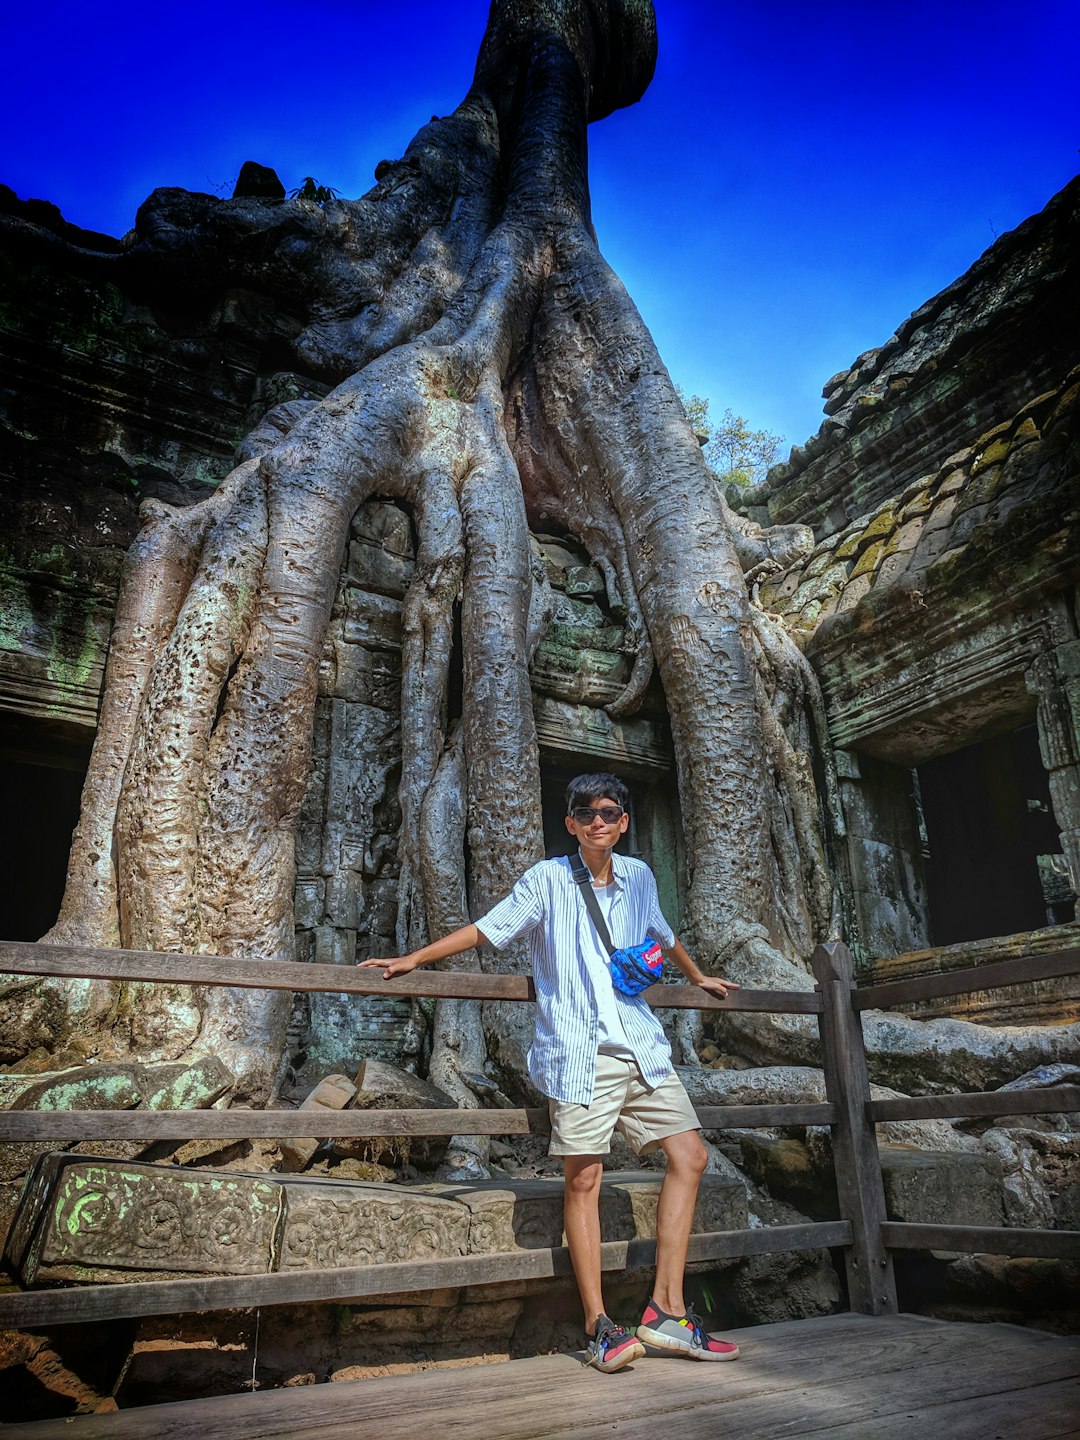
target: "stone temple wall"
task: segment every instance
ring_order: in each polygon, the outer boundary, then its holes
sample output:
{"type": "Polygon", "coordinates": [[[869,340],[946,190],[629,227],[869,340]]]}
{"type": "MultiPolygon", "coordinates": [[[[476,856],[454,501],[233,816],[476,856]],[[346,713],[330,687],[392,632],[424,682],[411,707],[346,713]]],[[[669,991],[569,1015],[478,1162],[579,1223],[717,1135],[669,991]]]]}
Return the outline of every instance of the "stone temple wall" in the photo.
{"type": "MultiPolygon", "coordinates": [[[[1076,595],[1080,488],[1080,342],[1075,323],[1080,292],[1080,184],[1077,180],[1013,233],[1002,237],[963,277],[921,308],[882,346],[825,386],[827,419],[816,436],[773,470],[748,507],[754,518],[811,523],[818,542],[811,553],[761,586],[759,600],[796,635],[820,677],[845,801],[850,930],[865,969],[882,959],[894,979],[911,951],[911,973],[927,968],[926,952],[950,922],[948,896],[935,895],[932,787],[943,784],[956,810],[968,803],[959,761],[983,748],[990,768],[1008,741],[1020,749],[1028,732],[1038,776],[1025,775],[1027,805],[1048,814],[1036,842],[1051,852],[1039,857],[1047,923],[1071,920],[1080,877],[1080,645],[1076,595]]],[[[1057,991],[1044,997],[1041,1018],[1067,1018],[1077,1001],[1057,991]]],[[[1018,872],[1005,868],[1003,886],[1019,886],[1018,872]]],[[[1009,1019],[996,1000],[984,1018],[1009,1019]]],[[[971,942],[994,931],[950,935],[971,942]]]]}

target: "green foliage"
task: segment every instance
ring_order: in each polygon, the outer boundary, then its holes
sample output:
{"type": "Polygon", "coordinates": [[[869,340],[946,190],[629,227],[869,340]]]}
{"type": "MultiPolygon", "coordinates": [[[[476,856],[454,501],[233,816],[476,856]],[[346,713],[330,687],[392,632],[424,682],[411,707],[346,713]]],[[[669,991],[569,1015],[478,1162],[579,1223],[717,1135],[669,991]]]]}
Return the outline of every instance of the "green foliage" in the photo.
{"type": "Polygon", "coordinates": [[[331,200],[338,198],[340,192],[334,188],[316,183],[314,177],[306,176],[302,184],[289,192],[289,199],[300,199],[312,201],[320,205],[324,204],[331,200]]]}
{"type": "Polygon", "coordinates": [[[763,480],[769,467],[776,462],[785,439],[763,430],[753,430],[743,416],[737,415],[729,408],[725,410],[718,426],[712,422],[709,399],[695,394],[687,397],[681,387],[675,386],[689,423],[699,438],[707,436],[702,446],[710,470],[719,483],[748,487],[763,480]]]}

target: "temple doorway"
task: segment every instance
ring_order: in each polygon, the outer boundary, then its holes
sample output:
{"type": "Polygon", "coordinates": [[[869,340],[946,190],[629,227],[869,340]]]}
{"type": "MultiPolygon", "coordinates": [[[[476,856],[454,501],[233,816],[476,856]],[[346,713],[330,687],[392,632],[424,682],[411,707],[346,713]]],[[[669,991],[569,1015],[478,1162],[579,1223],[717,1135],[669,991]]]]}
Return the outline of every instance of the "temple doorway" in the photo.
{"type": "Polygon", "coordinates": [[[1058,824],[1053,813],[1047,775],[1040,758],[1036,724],[1029,725],[933,759],[916,768],[917,790],[925,826],[930,923],[934,946],[1017,933],[1072,919],[1071,898],[1056,893],[1054,860],[1061,847],[1058,824]]]}

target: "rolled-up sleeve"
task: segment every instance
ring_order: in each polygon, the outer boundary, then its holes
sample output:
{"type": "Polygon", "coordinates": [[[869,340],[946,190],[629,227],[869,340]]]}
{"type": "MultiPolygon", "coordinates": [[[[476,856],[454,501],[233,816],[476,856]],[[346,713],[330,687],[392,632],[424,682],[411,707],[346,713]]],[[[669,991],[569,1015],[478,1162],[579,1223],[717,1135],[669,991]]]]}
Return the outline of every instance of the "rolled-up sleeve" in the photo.
{"type": "Polygon", "coordinates": [[[518,880],[507,897],[496,905],[483,917],[475,922],[482,935],[498,950],[543,922],[544,910],[538,890],[538,878],[533,870],[529,870],[518,880]]]}

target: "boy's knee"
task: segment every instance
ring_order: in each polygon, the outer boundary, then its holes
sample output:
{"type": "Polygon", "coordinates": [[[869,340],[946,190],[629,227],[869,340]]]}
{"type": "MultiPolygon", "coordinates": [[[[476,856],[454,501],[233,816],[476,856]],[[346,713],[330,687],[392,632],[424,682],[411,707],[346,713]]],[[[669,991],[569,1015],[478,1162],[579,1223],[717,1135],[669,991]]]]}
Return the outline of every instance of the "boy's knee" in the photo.
{"type": "Polygon", "coordinates": [[[674,1142],[667,1147],[668,1165],[698,1178],[703,1174],[708,1164],[708,1151],[698,1131],[689,1131],[676,1137],[674,1142]]]}
{"type": "Polygon", "coordinates": [[[584,1164],[565,1165],[564,1170],[564,1187],[567,1194],[577,1198],[587,1198],[599,1190],[603,1174],[603,1162],[597,1159],[584,1164]]]}

